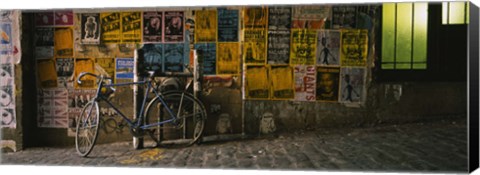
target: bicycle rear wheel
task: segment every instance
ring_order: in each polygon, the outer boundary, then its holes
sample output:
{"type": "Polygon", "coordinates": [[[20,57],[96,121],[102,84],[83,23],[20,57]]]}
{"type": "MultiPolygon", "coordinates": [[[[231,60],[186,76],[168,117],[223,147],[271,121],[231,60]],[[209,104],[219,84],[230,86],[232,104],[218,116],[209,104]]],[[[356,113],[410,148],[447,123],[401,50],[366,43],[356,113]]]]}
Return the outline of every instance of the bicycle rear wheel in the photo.
{"type": "Polygon", "coordinates": [[[147,125],[152,124],[171,119],[170,113],[168,111],[170,109],[173,115],[177,116],[177,119],[165,124],[157,126],[147,129],[149,136],[156,142],[158,146],[162,145],[164,146],[168,145],[175,146],[188,146],[197,142],[203,133],[206,117],[206,111],[202,103],[192,95],[188,93],[177,91],[163,93],[162,99],[167,106],[163,105],[160,98],[156,97],[149,102],[146,108],[145,118],[147,125]]]}
{"type": "Polygon", "coordinates": [[[79,115],[76,120],[76,135],[75,140],[77,153],[81,156],[86,157],[90,153],[94,146],[98,135],[99,122],[99,107],[97,101],[89,101],[84,107],[79,115]]]}

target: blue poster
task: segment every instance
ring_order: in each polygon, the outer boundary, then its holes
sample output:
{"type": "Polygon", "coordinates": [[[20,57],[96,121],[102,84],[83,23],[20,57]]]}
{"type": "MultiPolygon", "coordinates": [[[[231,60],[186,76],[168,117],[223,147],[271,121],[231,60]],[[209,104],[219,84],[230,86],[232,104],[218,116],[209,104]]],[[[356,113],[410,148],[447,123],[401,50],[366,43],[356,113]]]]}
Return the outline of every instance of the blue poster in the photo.
{"type": "Polygon", "coordinates": [[[0,23],[0,54],[8,54],[12,52],[13,51],[12,40],[13,40],[12,35],[12,30],[11,23],[0,23]]]}
{"type": "Polygon", "coordinates": [[[237,10],[232,10],[222,9],[220,8],[216,11],[218,11],[218,41],[221,42],[237,42],[238,40],[238,30],[239,11],[237,10]]]}
{"type": "Polygon", "coordinates": [[[184,43],[179,43],[175,44],[165,44],[164,47],[164,71],[167,72],[183,72],[185,54],[184,43]]]}
{"type": "Polygon", "coordinates": [[[214,43],[202,43],[200,44],[195,44],[195,50],[197,51],[197,55],[199,60],[203,60],[203,74],[206,75],[215,75],[216,73],[216,44],[214,43]]]}
{"type": "Polygon", "coordinates": [[[142,66],[145,70],[142,71],[158,71],[163,72],[162,67],[163,69],[163,44],[146,44],[143,47],[144,52],[143,55],[144,60],[142,66]]]}
{"type": "Polygon", "coordinates": [[[132,58],[117,58],[116,61],[116,79],[133,79],[134,75],[133,73],[134,65],[134,59],[132,58]]]}

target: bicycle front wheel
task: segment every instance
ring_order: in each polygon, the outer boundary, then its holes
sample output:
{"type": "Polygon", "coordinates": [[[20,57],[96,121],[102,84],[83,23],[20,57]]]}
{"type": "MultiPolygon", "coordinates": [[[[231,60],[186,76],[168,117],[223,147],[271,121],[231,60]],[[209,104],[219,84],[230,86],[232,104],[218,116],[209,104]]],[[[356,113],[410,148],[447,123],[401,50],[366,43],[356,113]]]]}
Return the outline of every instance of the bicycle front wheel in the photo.
{"type": "Polygon", "coordinates": [[[145,118],[147,125],[157,124],[161,121],[166,121],[172,118],[171,114],[177,118],[170,122],[147,129],[147,131],[152,139],[159,145],[165,145],[188,146],[197,142],[203,133],[206,117],[206,111],[204,105],[192,95],[188,93],[179,91],[171,91],[163,94],[162,98],[156,97],[149,102],[146,108],[145,118]],[[164,103],[160,102],[163,100],[164,103]]]}
{"type": "Polygon", "coordinates": [[[81,112],[79,116],[77,116],[76,122],[76,135],[75,140],[77,153],[81,156],[86,157],[90,153],[94,146],[98,135],[99,122],[99,107],[97,101],[89,101],[84,107],[81,112]]]}

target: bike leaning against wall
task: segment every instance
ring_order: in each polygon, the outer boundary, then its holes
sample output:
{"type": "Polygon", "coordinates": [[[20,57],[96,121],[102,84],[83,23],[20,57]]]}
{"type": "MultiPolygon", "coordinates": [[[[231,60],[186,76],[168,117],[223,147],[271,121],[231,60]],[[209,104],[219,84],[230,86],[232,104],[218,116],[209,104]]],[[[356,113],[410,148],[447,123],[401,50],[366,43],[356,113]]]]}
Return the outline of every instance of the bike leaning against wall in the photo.
{"type": "MultiPolygon", "coordinates": [[[[200,101],[190,93],[185,91],[174,91],[160,92],[153,86],[155,72],[151,72],[148,80],[135,82],[112,84],[111,78],[87,72],[82,72],[76,81],[81,85],[83,76],[92,76],[96,78],[97,90],[96,95],[85,105],[80,114],[76,119],[76,128],[75,141],[77,153],[81,156],[86,157],[92,150],[97,140],[100,121],[99,101],[103,101],[125,120],[133,137],[142,138],[146,135],[150,136],[153,141],[160,145],[162,141],[158,135],[161,131],[163,126],[167,124],[179,130],[183,130],[183,137],[174,143],[178,145],[188,146],[198,142],[203,133],[205,122],[207,116],[205,108],[202,102],[200,101]],[[108,96],[115,92],[115,86],[129,86],[131,85],[141,85],[145,86],[145,92],[141,107],[136,119],[132,120],[127,117],[115,106],[109,101],[108,96]],[[155,96],[147,103],[147,97],[150,92],[155,96]]],[[[139,148],[138,144],[133,147],[139,148]]]]}

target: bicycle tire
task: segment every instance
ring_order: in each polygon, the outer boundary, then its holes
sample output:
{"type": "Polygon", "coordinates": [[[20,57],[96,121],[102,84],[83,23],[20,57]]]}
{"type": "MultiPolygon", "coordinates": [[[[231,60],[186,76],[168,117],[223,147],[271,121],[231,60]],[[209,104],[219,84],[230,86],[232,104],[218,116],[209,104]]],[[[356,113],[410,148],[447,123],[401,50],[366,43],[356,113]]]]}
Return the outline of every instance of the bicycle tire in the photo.
{"type": "MultiPolygon", "coordinates": [[[[184,129],[181,137],[172,136],[169,140],[181,140],[172,146],[189,146],[193,144],[198,142],[203,133],[206,117],[207,116],[205,108],[202,102],[195,98],[192,94],[180,91],[170,91],[162,94],[162,98],[172,111],[175,115],[180,114],[179,118],[176,122],[182,123],[182,127],[179,129],[184,129]],[[180,113],[178,113],[180,104],[182,109],[180,113]]],[[[146,108],[145,117],[145,121],[147,125],[157,123],[160,121],[160,116],[164,114],[168,114],[164,105],[159,101],[159,97],[154,97],[148,104],[146,108]]],[[[166,129],[166,126],[173,126],[171,122],[152,129],[146,129],[151,139],[157,143],[157,146],[162,146],[162,141],[160,136],[162,127],[166,129]]]]}
{"type": "Polygon", "coordinates": [[[90,101],[83,107],[82,111],[76,120],[76,131],[75,138],[76,148],[77,152],[80,156],[85,157],[91,152],[95,144],[98,134],[99,124],[100,120],[98,103],[95,101],[90,101]]]}

